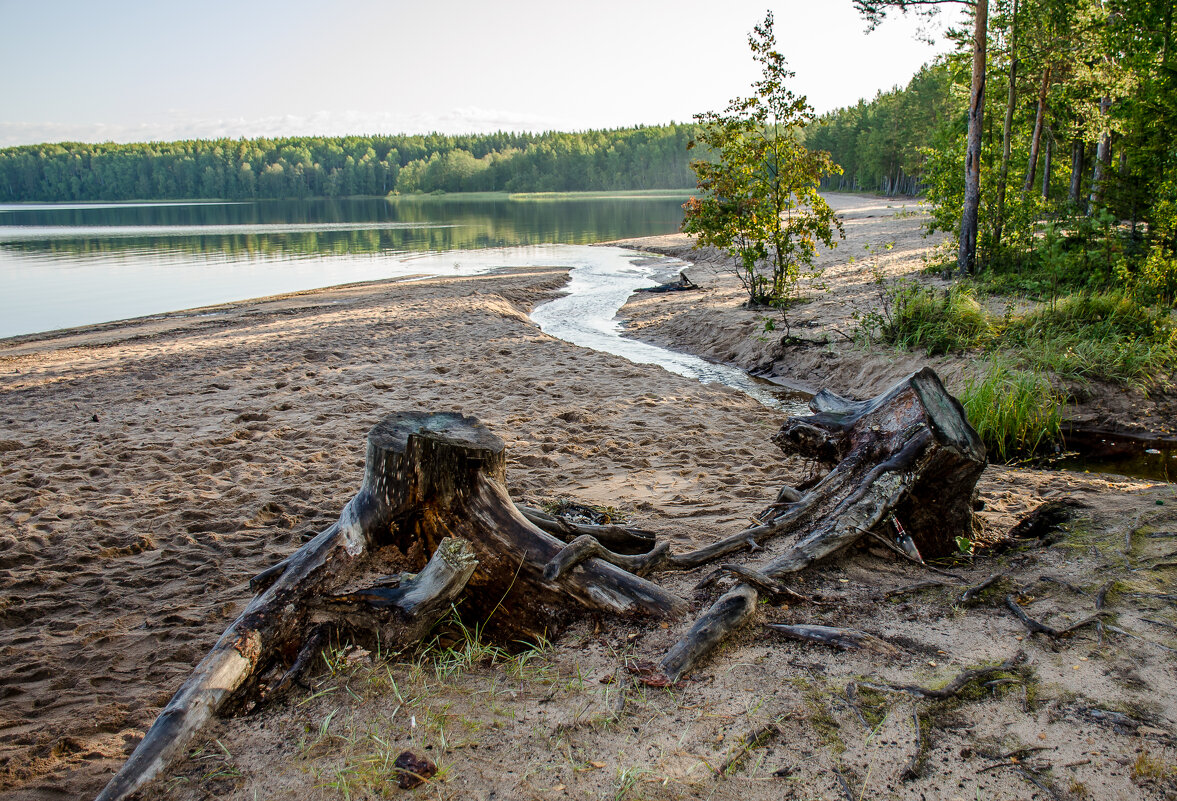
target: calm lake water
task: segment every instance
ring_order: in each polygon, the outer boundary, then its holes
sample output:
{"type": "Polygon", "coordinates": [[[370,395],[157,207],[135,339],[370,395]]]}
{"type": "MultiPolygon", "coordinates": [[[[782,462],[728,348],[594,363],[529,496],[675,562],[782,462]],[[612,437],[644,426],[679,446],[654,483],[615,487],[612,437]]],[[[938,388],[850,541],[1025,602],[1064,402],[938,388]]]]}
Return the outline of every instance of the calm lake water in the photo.
{"type": "Polygon", "coordinates": [[[676,231],[681,221],[684,196],[532,199],[436,197],[213,203],[56,204],[0,205],[0,337],[34,333],[338,284],[417,274],[476,274],[507,266],[568,263],[568,251],[553,256],[548,244],[578,245],[676,231]]]}

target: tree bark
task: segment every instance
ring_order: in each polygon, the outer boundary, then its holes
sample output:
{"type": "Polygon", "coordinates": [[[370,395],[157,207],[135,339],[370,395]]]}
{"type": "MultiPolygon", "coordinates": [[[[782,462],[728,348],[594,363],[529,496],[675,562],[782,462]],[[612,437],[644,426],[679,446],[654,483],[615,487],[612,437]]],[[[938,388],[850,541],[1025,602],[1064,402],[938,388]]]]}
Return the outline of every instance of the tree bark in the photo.
{"type": "MultiPolygon", "coordinates": [[[[1111,162],[1111,135],[1109,130],[1105,130],[1099,139],[1093,172],[1092,186],[1087,211],[1089,215],[1094,213],[1095,209],[1103,204],[1106,174],[1111,162]]],[[[1104,96],[1100,103],[1100,115],[1105,124],[1110,111],[1111,101],[1110,97],[1104,96]]]]}
{"type": "Polygon", "coordinates": [[[1022,190],[1024,195],[1032,189],[1035,179],[1041,139],[1045,116],[1046,103],[1051,70],[1048,65],[1044,70],[1039,92],[1035,122],[1032,135],[1026,179],[1022,190]]]}
{"type": "Polygon", "coordinates": [[[1003,127],[1003,148],[995,213],[994,248],[1000,246],[1004,224],[1004,211],[1010,161],[1012,121],[1016,102],[1016,78],[1018,65],[1017,52],[1017,28],[1018,0],[1014,0],[1012,13],[1009,74],[1007,103],[1003,127]]]}
{"type": "Polygon", "coordinates": [[[1044,201],[1049,201],[1050,193],[1050,183],[1052,167],[1053,141],[1051,128],[1048,124],[1045,131],[1045,145],[1043,166],[1042,187],[1042,197],[1044,201]]]}
{"type": "Polygon", "coordinates": [[[988,0],[976,0],[974,8],[975,17],[974,40],[965,168],[965,187],[957,266],[958,274],[963,277],[974,273],[976,269],[976,252],[981,188],[980,180],[986,61],[988,0]]]}
{"type": "Polygon", "coordinates": [[[1071,203],[1077,208],[1081,201],[1081,186],[1084,167],[1085,144],[1081,138],[1075,138],[1072,142],[1072,154],[1071,177],[1068,196],[1071,203]]]}
{"type": "MultiPolygon", "coordinates": [[[[786,505],[762,526],[758,541],[762,548],[770,536],[792,535],[791,542],[776,555],[751,569],[771,580],[804,569],[817,560],[849,546],[871,531],[884,530],[894,515],[920,552],[931,557],[956,551],[955,536],[973,536],[975,485],[987,463],[985,448],[957,400],[949,395],[931,368],[923,368],[874,399],[854,402],[823,389],[811,402],[812,416],[789,418],[773,440],[784,450],[833,466],[829,473],[795,502],[786,505]]],[[[676,681],[725,637],[749,619],[755,607],[756,587],[745,581],[723,596],[683,637],[660,663],[669,681],[676,681]]]]}

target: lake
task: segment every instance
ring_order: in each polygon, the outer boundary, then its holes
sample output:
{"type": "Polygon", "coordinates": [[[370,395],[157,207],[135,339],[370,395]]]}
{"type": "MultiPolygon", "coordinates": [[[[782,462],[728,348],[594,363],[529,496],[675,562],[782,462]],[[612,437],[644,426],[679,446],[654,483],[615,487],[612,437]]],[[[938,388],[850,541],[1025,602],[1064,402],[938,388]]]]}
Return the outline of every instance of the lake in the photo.
{"type": "Polygon", "coordinates": [[[34,333],[339,284],[421,274],[472,275],[508,266],[562,265],[575,260],[566,248],[556,253],[549,245],[583,245],[623,238],[669,233],[679,229],[686,192],[660,195],[564,196],[436,196],[275,201],[87,204],[0,204],[0,337],[34,333]]]}

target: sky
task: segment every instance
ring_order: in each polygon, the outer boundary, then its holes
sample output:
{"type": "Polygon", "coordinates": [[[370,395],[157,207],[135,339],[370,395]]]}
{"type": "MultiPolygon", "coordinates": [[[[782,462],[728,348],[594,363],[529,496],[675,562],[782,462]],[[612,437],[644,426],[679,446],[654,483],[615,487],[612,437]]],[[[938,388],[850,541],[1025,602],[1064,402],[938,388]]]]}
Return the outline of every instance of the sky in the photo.
{"type": "Polygon", "coordinates": [[[316,0],[205,0],[181,3],[167,0],[0,0],[0,146],[58,141],[140,141],[196,138],[394,133],[578,130],[689,121],[694,113],[722,109],[732,97],[745,94],[758,73],[747,46],[747,35],[770,8],[775,16],[778,45],[796,76],[790,88],[806,97],[820,114],[906,82],[921,65],[948,48],[935,28],[936,47],[918,40],[919,19],[895,16],[868,35],[850,0],[595,0],[591,3],[554,0],[316,0]]]}

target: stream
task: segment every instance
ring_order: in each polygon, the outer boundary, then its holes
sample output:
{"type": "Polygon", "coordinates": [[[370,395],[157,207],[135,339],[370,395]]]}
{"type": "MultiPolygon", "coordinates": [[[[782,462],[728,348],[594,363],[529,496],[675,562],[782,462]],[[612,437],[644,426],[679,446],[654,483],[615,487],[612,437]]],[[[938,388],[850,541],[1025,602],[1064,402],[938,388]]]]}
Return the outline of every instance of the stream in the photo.
{"type": "Polygon", "coordinates": [[[615,316],[634,291],[676,279],[680,270],[690,267],[689,263],[670,257],[641,254],[624,248],[601,246],[577,249],[565,295],[536,307],[530,317],[545,333],[576,345],[619,356],[636,363],[658,365],[675,374],[705,383],[718,383],[741,391],[767,407],[793,415],[808,413],[808,408],[800,396],[753,377],[740,369],[624,337],[622,325],[615,316]]]}

